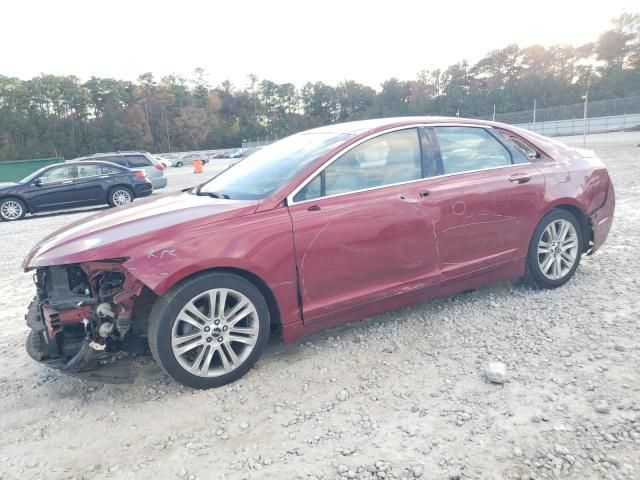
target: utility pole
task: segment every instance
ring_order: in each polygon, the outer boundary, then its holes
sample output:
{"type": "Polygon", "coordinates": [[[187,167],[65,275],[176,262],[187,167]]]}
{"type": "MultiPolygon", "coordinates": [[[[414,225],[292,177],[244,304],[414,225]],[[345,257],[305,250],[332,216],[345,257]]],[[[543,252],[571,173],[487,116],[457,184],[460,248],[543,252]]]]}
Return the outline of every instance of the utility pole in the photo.
{"type": "Polygon", "coordinates": [[[171,153],[171,145],[169,129],[168,120],[168,116],[167,116],[165,111],[163,109],[162,114],[163,118],[164,117],[167,142],[168,152],[171,153]]]}
{"type": "Polygon", "coordinates": [[[584,105],[583,126],[583,148],[587,147],[586,146],[587,125],[588,103],[588,96],[589,90],[588,87],[586,93],[582,98],[584,101],[584,105]]]}
{"type": "Polygon", "coordinates": [[[493,107],[493,112],[492,121],[495,121],[496,110],[496,106],[494,102],[493,107]]]}
{"type": "Polygon", "coordinates": [[[533,120],[534,130],[535,132],[536,117],[536,113],[537,101],[538,100],[534,99],[533,106],[533,120]]]}

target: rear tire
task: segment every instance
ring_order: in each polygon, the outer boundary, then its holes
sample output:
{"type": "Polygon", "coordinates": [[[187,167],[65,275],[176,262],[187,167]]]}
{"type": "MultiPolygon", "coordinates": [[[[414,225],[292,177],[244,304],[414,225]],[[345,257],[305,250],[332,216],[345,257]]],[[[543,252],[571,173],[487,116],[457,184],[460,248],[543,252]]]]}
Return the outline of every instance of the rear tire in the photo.
{"type": "Polygon", "coordinates": [[[266,301],[257,287],[243,277],[227,272],[206,272],[181,282],[160,298],[153,307],[149,319],[148,341],[151,352],[156,361],[168,375],[185,386],[200,389],[219,387],[235,381],[246,373],[257,361],[267,345],[270,331],[270,316],[266,301]]]}
{"type": "Polygon", "coordinates": [[[113,207],[125,205],[132,202],[134,198],[133,192],[129,188],[121,186],[119,186],[112,189],[109,194],[108,201],[109,205],[113,207]]]}
{"type": "Polygon", "coordinates": [[[2,199],[0,202],[0,219],[4,221],[14,221],[22,219],[25,215],[27,211],[26,205],[23,201],[18,198],[12,197],[2,199]]]}
{"type": "Polygon", "coordinates": [[[183,165],[183,163],[179,161],[180,162],[178,162],[174,165],[177,167],[182,167],[183,165]]]}
{"type": "Polygon", "coordinates": [[[538,287],[550,289],[562,286],[573,277],[579,265],[583,249],[583,233],[581,225],[575,215],[568,211],[561,209],[554,209],[543,217],[534,231],[528,250],[526,270],[529,281],[538,287]]]}

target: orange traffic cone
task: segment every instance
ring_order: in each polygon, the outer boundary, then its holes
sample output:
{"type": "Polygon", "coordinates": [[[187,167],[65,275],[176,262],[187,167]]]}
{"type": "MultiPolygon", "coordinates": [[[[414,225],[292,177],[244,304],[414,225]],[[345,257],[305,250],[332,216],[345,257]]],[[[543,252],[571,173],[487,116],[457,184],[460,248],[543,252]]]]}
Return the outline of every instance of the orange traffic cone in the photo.
{"type": "Polygon", "coordinates": [[[193,161],[194,169],[194,173],[202,173],[203,171],[203,161],[201,160],[195,160],[193,161]]]}

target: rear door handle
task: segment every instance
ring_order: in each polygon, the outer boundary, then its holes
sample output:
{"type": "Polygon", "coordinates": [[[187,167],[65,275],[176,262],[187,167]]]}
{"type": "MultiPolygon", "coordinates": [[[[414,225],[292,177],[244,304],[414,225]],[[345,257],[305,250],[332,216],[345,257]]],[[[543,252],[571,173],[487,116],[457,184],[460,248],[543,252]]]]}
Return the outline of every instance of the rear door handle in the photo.
{"type": "Polygon", "coordinates": [[[531,175],[524,173],[515,173],[509,177],[509,181],[515,183],[522,184],[527,182],[531,180],[531,175]]]}

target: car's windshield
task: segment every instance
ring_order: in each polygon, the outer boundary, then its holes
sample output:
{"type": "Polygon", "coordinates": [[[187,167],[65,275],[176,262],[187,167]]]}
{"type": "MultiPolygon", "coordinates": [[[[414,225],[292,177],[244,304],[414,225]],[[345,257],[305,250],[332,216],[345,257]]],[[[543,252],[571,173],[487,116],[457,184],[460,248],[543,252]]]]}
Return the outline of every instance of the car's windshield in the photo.
{"type": "Polygon", "coordinates": [[[41,175],[42,173],[50,168],[50,166],[47,166],[37,170],[26,177],[19,181],[21,183],[28,183],[32,181],[41,175]]]}
{"type": "Polygon", "coordinates": [[[229,169],[223,172],[202,186],[198,191],[202,194],[214,194],[222,197],[240,200],[260,199],[264,198],[284,185],[315,160],[335,147],[349,139],[352,135],[331,133],[300,133],[286,138],[259,150],[229,169]]]}

